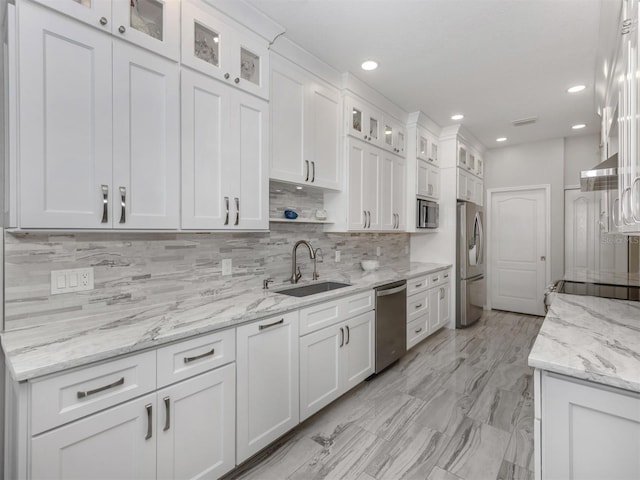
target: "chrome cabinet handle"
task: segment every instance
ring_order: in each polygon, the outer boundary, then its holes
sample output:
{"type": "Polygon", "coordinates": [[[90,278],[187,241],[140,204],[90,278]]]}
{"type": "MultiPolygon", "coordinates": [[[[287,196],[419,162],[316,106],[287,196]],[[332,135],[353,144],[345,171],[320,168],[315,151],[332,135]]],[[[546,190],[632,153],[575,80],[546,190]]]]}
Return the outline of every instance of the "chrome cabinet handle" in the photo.
{"type": "Polygon", "coordinates": [[[126,30],[126,29],[122,24],[118,29],[119,33],[124,34],[126,30]]]}
{"type": "Polygon", "coordinates": [[[147,418],[148,422],[147,431],[145,438],[145,440],[152,438],[153,431],[152,420],[152,404],[146,404],[145,407],[147,414],[147,418]]]}
{"type": "Polygon", "coordinates": [[[350,340],[350,331],[349,326],[345,326],[347,335],[345,344],[348,345],[350,340]]]}
{"type": "Polygon", "coordinates": [[[77,391],[77,398],[79,399],[87,397],[104,391],[124,384],[126,378],[122,377],[116,381],[111,384],[100,387],[92,390],[84,391],[77,391]]]}
{"type": "Polygon", "coordinates": [[[162,431],[166,431],[170,429],[170,421],[171,423],[170,416],[170,396],[169,398],[168,396],[163,399],[165,406],[166,417],[165,418],[165,425],[162,431]]]}
{"type": "Polygon", "coordinates": [[[440,288],[440,299],[444,299],[444,288],[440,288]]]}
{"type": "Polygon", "coordinates": [[[414,288],[420,288],[422,285],[422,283],[418,284],[416,284],[414,288]]]}
{"type": "Polygon", "coordinates": [[[432,281],[437,282],[439,279],[439,275],[438,277],[434,277],[433,276],[432,281]]]}
{"type": "Polygon", "coordinates": [[[229,197],[225,196],[224,198],[226,209],[226,213],[224,225],[228,225],[229,223],[229,197]]]}
{"type": "Polygon", "coordinates": [[[311,182],[314,183],[315,179],[315,161],[313,161],[311,162],[312,168],[312,177],[311,182]]]}
{"type": "Polygon", "coordinates": [[[306,166],[306,174],[305,181],[307,182],[309,181],[310,163],[308,160],[305,160],[306,166]]]}
{"type": "Polygon", "coordinates": [[[371,215],[370,211],[367,211],[368,224],[367,228],[371,228],[371,215]]]}
{"type": "Polygon", "coordinates": [[[636,177],[632,183],[630,190],[631,214],[632,218],[636,223],[640,222],[640,212],[638,208],[638,202],[634,193],[637,189],[635,187],[640,181],[640,177],[636,177]]]}
{"type": "Polygon", "coordinates": [[[279,319],[281,320],[268,324],[259,326],[259,331],[279,325],[283,324],[284,322],[284,318],[279,319]]]}
{"type": "Polygon", "coordinates": [[[366,210],[363,210],[364,223],[363,228],[366,228],[367,224],[366,210]]]}
{"type": "Polygon", "coordinates": [[[340,348],[343,347],[344,343],[344,330],[341,326],[340,330],[341,336],[341,341],[339,346],[340,348]]]}
{"type": "Polygon", "coordinates": [[[236,219],[234,224],[235,226],[239,225],[240,212],[239,205],[239,198],[234,196],[236,208],[236,219]]]}
{"type": "Polygon", "coordinates": [[[108,22],[106,17],[101,17],[99,21],[100,24],[104,26],[104,24],[105,26],[108,22]]]}
{"type": "Polygon", "coordinates": [[[445,279],[449,277],[449,274],[445,274],[444,277],[445,279]]]}
{"type": "Polygon", "coordinates": [[[239,84],[240,80],[237,76],[234,80],[235,83],[238,84],[239,84]]]}
{"type": "Polygon", "coordinates": [[[212,348],[211,350],[202,354],[190,357],[184,357],[183,360],[185,364],[188,364],[195,361],[209,356],[213,356],[215,353],[215,348],[212,348]]]}
{"type": "Polygon", "coordinates": [[[631,189],[630,187],[626,187],[623,191],[621,198],[622,214],[622,219],[623,223],[628,225],[631,224],[629,212],[627,208],[628,204],[626,198],[627,198],[627,194],[630,194],[631,189]]]}
{"type": "Polygon", "coordinates": [[[225,73],[224,76],[225,79],[229,79],[230,78],[230,74],[229,73],[225,73]]]}
{"type": "Polygon", "coordinates": [[[103,212],[102,216],[101,223],[108,223],[108,201],[109,189],[108,185],[101,185],[102,194],[103,198],[103,212]]]}
{"type": "Polygon", "coordinates": [[[120,225],[126,222],[126,187],[119,187],[121,199],[121,216],[119,221],[120,225]]]}
{"type": "Polygon", "coordinates": [[[625,19],[624,21],[623,19],[622,25],[623,27],[627,27],[631,26],[632,22],[632,20],[630,19],[625,19]]]}
{"type": "Polygon", "coordinates": [[[422,307],[423,305],[421,304],[419,304],[415,306],[415,309],[418,309],[422,307]]]}
{"type": "Polygon", "coordinates": [[[417,334],[421,332],[422,330],[422,328],[418,328],[420,329],[415,330],[416,335],[417,334]]]}

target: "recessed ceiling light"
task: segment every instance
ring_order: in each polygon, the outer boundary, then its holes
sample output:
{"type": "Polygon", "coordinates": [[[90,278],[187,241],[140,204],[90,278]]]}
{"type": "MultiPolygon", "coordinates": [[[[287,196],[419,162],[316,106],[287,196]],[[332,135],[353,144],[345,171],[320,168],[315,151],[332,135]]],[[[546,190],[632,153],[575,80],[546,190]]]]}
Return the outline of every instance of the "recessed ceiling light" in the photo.
{"type": "Polygon", "coordinates": [[[362,63],[361,66],[362,69],[368,71],[374,70],[378,67],[378,63],[375,61],[371,60],[367,60],[362,63]]]}
{"type": "Polygon", "coordinates": [[[503,142],[507,140],[507,137],[498,137],[500,138],[496,138],[496,142],[503,142]]]}
{"type": "Polygon", "coordinates": [[[572,126],[572,129],[576,130],[581,129],[586,127],[586,124],[577,124],[572,126]]]}
{"type": "Polygon", "coordinates": [[[570,93],[577,93],[582,91],[587,87],[584,85],[576,85],[567,89],[567,92],[570,93]]]}
{"type": "Polygon", "coordinates": [[[464,115],[462,114],[455,114],[451,116],[451,120],[462,120],[464,117],[464,115]]]}

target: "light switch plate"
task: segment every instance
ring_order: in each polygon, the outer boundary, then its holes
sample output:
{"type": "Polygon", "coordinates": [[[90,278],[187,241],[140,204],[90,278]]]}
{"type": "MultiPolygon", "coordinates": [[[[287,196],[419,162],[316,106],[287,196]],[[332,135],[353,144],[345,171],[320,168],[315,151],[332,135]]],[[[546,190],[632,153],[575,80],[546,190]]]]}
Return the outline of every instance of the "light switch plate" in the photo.
{"type": "Polygon", "coordinates": [[[82,291],[85,291],[94,289],[94,271],[92,267],[79,269],[55,270],[51,271],[51,288],[50,292],[52,295],[82,291]]]}

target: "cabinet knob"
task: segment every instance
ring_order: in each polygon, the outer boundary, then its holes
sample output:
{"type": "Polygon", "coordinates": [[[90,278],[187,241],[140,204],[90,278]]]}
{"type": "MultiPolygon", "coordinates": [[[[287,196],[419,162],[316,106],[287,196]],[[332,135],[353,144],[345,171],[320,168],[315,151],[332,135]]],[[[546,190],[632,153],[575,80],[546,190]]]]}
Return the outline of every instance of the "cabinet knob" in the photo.
{"type": "Polygon", "coordinates": [[[119,33],[124,34],[126,30],[126,28],[125,27],[121,25],[118,29],[119,33]]]}
{"type": "Polygon", "coordinates": [[[101,17],[99,21],[100,24],[104,26],[104,24],[105,26],[108,22],[106,17],[101,17]]]}
{"type": "Polygon", "coordinates": [[[234,80],[234,81],[237,85],[240,81],[240,80],[237,76],[234,80]]]}
{"type": "Polygon", "coordinates": [[[225,73],[224,76],[225,79],[229,79],[230,78],[230,74],[229,73],[225,73]]]}

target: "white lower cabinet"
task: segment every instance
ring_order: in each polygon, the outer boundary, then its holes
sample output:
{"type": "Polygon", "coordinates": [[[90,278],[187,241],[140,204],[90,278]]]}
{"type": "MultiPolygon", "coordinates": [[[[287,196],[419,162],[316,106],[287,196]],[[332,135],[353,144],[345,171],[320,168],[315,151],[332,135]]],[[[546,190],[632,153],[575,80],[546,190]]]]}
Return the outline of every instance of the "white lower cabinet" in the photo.
{"type": "Polygon", "coordinates": [[[550,373],[542,372],[537,378],[541,378],[540,399],[536,398],[537,403],[541,400],[540,416],[536,415],[541,431],[535,440],[541,455],[541,465],[535,465],[537,478],[548,479],[640,479],[640,463],[638,455],[640,451],[640,394],[550,373]]]}
{"type": "Polygon", "coordinates": [[[449,283],[438,287],[432,288],[429,291],[429,303],[430,307],[428,324],[429,334],[432,334],[449,323],[450,317],[451,288],[449,283]]]}
{"type": "Polygon", "coordinates": [[[81,479],[98,478],[121,479],[152,479],[156,477],[156,438],[153,421],[156,402],[156,394],[151,394],[112,408],[35,437],[31,441],[31,479],[81,479]]]}
{"type": "Polygon", "coordinates": [[[451,297],[450,270],[444,270],[425,277],[419,277],[408,281],[407,312],[407,349],[412,348],[426,338],[448,324],[450,320],[450,305],[451,297]]]}
{"type": "Polygon", "coordinates": [[[364,380],[374,372],[374,335],[375,313],[370,311],[347,320],[300,337],[300,419],[304,420],[364,380]]]}
{"type": "Polygon", "coordinates": [[[239,464],[278,438],[299,423],[298,371],[298,312],[296,311],[239,327],[237,331],[237,448],[236,459],[239,464]]]}
{"type": "Polygon", "coordinates": [[[157,478],[168,479],[214,479],[235,468],[235,407],[236,403],[235,380],[235,364],[230,364],[158,391],[157,396],[156,434],[157,438],[157,478]]]}

